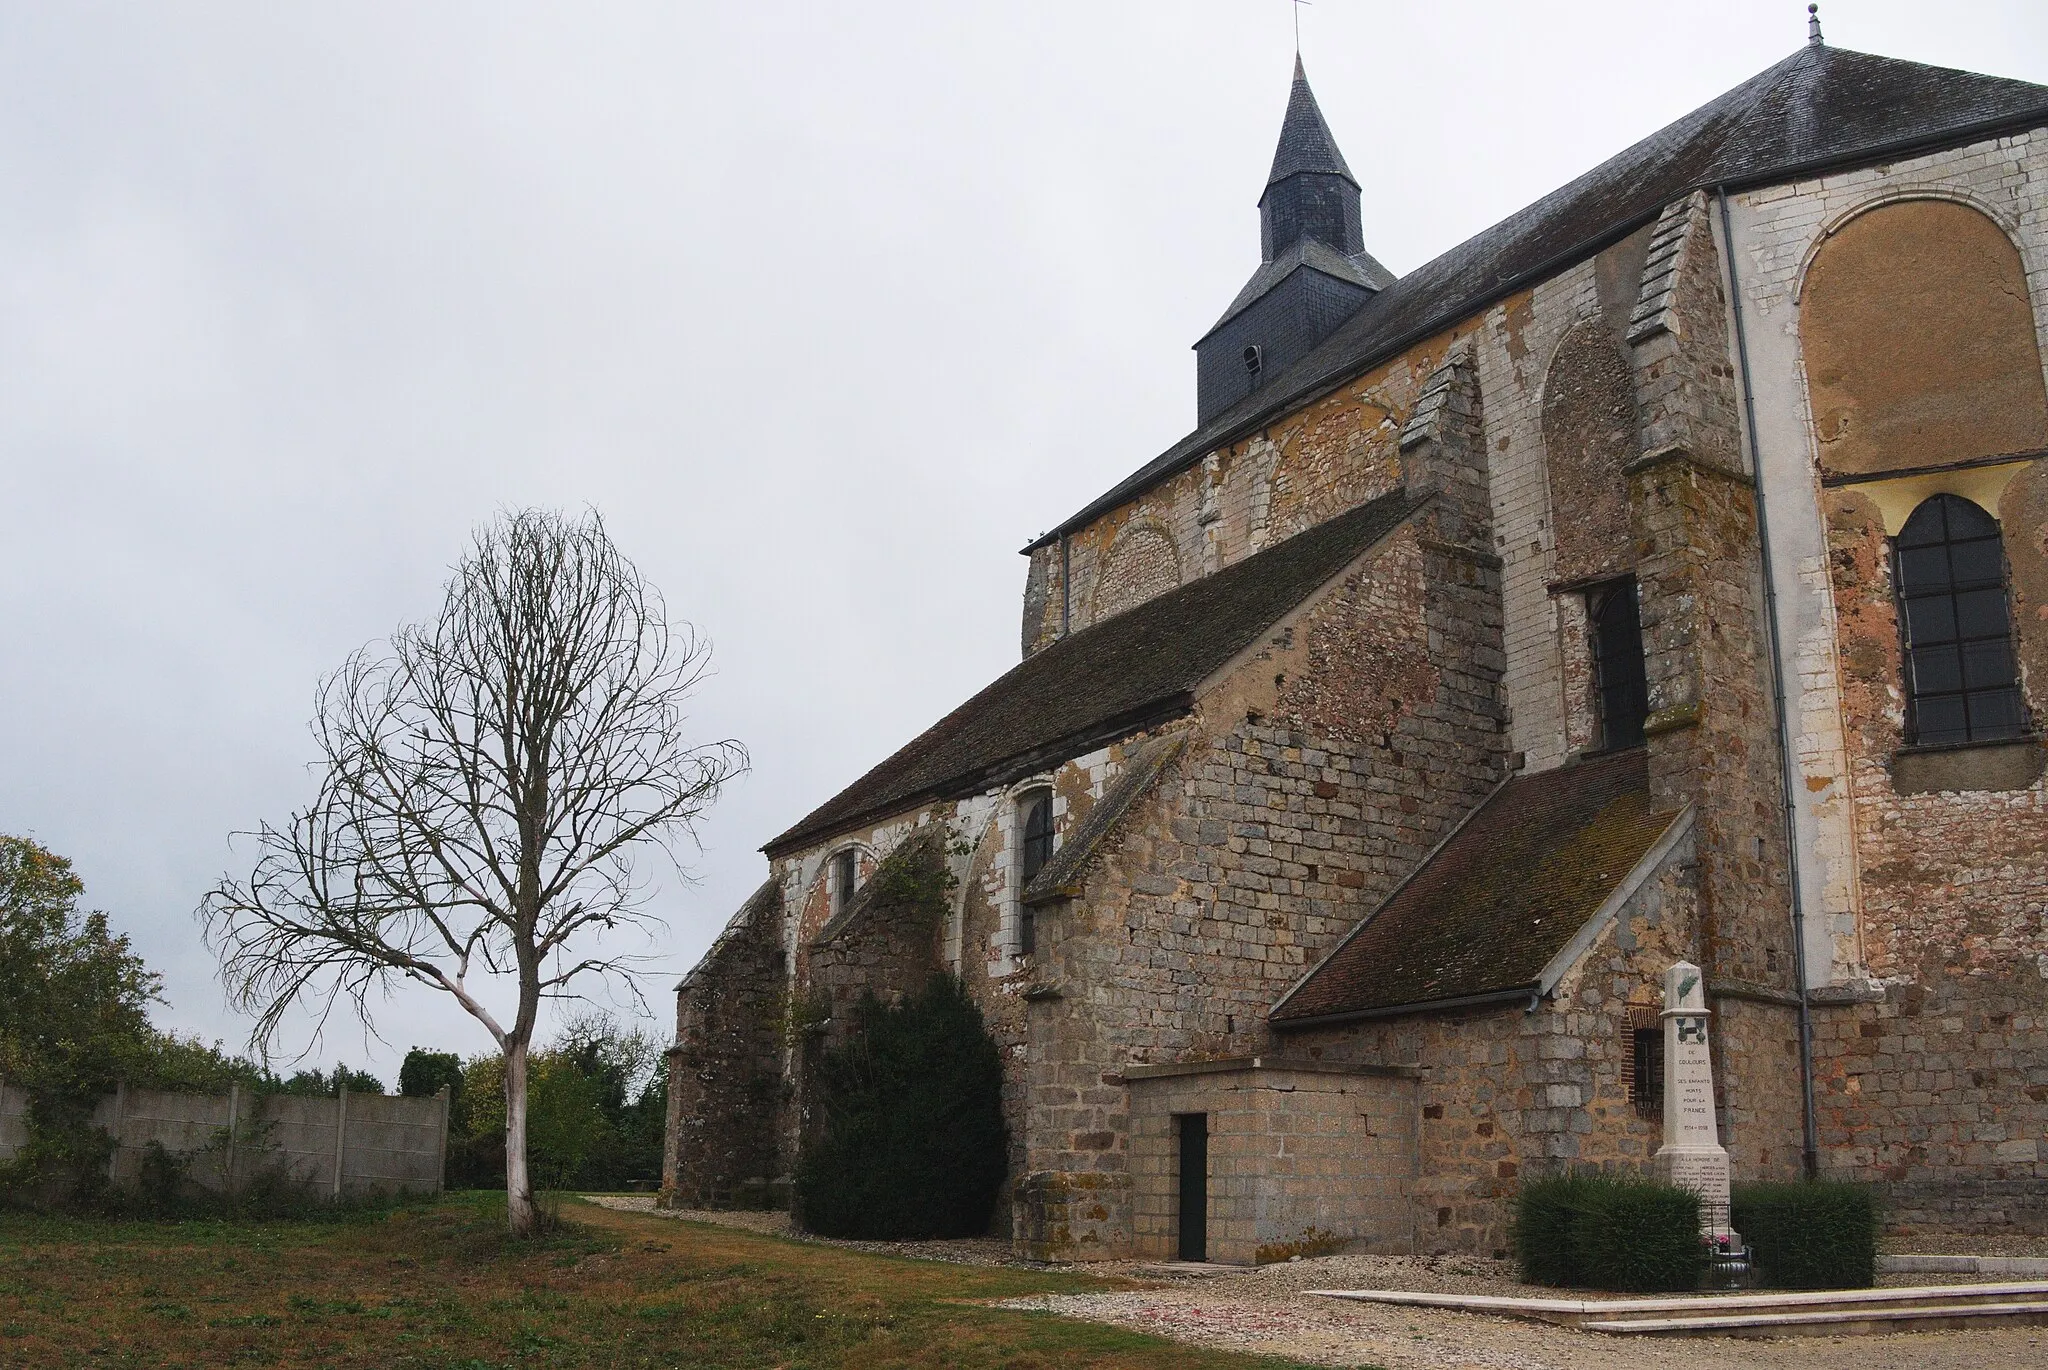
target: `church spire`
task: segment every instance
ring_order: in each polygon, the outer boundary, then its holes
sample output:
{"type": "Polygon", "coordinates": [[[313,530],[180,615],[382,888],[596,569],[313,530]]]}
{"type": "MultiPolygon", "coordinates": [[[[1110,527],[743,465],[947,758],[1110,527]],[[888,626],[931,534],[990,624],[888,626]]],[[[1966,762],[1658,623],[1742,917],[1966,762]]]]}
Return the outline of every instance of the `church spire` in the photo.
{"type": "Polygon", "coordinates": [[[1262,263],[1215,326],[1196,343],[1198,421],[1203,425],[1311,351],[1394,277],[1363,249],[1360,190],[1311,91],[1298,51],[1289,98],[1269,177],[1259,201],[1262,263]]]}
{"type": "Polygon", "coordinates": [[[1317,240],[1349,257],[1363,250],[1360,222],[1360,188],[1348,167],[1309,86],[1302,60],[1297,52],[1289,100],[1267,185],[1260,201],[1263,260],[1271,261],[1305,238],[1317,240]]]}
{"type": "Polygon", "coordinates": [[[1301,173],[1333,174],[1357,185],[1339,149],[1309,85],[1301,56],[1297,51],[1289,100],[1267,187],[1301,173]]]}

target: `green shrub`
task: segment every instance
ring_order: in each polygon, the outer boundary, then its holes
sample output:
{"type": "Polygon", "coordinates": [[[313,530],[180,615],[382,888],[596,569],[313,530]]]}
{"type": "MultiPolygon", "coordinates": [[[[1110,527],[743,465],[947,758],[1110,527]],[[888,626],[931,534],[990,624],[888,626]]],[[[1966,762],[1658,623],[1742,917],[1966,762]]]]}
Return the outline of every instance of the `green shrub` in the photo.
{"type": "Polygon", "coordinates": [[[853,1033],[843,1045],[822,1054],[813,1073],[823,1126],[802,1157],[795,1184],[806,1227],[823,1235],[871,1239],[908,1239],[967,1236],[984,1232],[1006,1170],[1007,1134],[1001,1111],[1002,1059],[976,1008],[956,979],[937,975],[923,992],[896,1008],[884,1008],[870,993],[857,1008],[853,1033]]]}
{"type": "Polygon", "coordinates": [[[1859,1185],[1834,1180],[1740,1185],[1732,1193],[1731,1223],[1751,1249],[1760,1280],[1769,1286],[1794,1289],[1858,1288],[1874,1286],[1880,1213],[1871,1191],[1859,1185]]]}
{"type": "Polygon", "coordinates": [[[1702,1240],[1700,1201],[1693,1191],[1648,1181],[1627,1179],[1592,1186],[1573,1226],[1574,1260],[1584,1281],[1593,1288],[1634,1292],[1687,1291],[1698,1286],[1707,1252],[1702,1240]]]}
{"type": "Polygon", "coordinates": [[[1575,1248],[1571,1239],[1574,1214],[1583,1203],[1588,1180],[1578,1175],[1564,1174],[1524,1183],[1518,1196],[1513,1229],[1513,1243],[1522,1281],[1552,1287],[1574,1287],[1583,1282],[1573,1260],[1575,1248]]]}
{"type": "Polygon", "coordinates": [[[1558,1287],[1587,1287],[1626,1292],[1683,1291],[1697,1287],[1707,1253],[1700,1234],[1700,1201],[1691,1191],[1629,1175],[1575,1174],[1534,1181],[1524,1186],[1518,1198],[1514,1240],[1523,1280],[1558,1287]]]}

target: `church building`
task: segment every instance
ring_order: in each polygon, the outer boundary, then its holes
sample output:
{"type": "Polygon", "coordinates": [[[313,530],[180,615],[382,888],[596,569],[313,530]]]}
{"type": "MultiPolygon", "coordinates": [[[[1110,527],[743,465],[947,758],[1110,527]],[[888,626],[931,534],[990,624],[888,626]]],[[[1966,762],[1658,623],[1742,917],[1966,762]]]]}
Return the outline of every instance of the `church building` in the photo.
{"type": "Polygon", "coordinates": [[[1353,1242],[1378,1252],[1500,1251],[1519,1184],[1572,1165],[1649,1170],[1662,1130],[1661,975],[1683,959],[1706,977],[1719,1130],[1737,1181],[1815,1174],[1878,1185],[1897,1227],[2048,1232],[2048,776],[2048,88],[1827,47],[1817,31],[1801,50],[1439,257],[1398,278],[1366,250],[1372,214],[1298,63],[1260,209],[1260,265],[1196,348],[1196,428],[1028,547],[1019,664],[767,844],[768,876],[679,988],[663,1200],[685,1208],[769,1202],[786,1193],[805,1123],[807,1070],[865,990],[887,998],[957,972],[1003,1048],[1011,1155],[999,1221],[1029,1259],[1184,1258],[1249,1264],[1353,1242]],[[948,916],[911,916],[868,885],[886,861],[953,878],[948,916]]]}

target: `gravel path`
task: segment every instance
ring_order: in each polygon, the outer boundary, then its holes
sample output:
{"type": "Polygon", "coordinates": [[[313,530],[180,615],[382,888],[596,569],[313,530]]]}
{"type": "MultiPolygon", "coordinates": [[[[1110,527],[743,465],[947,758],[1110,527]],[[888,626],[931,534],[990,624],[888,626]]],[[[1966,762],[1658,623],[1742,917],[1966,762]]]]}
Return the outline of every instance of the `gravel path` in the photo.
{"type": "MultiPolygon", "coordinates": [[[[1685,1368],[1709,1361],[1719,1370],[2037,1370],[2048,1365],[2048,1328],[2018,1328],[1770,1341],[1713,1338],[1658,1339],[1619,1337],[1446,1310],[1371,1305],[1311,1297],[1305,1290],[1374,1288],[1473,1294],[1556,1295],[1516,1283],[1508,1263],[1464,1257],[1384,1257],[1339,1255],[1193,1277],[1141,1262],[1096,1263],[1069,1269],[1154,1282],[1154,1288],[1020,1298],[997,1305],[1124,1326],[1192,1344],[1331,1366],[1379,1366],[1389,1370],[1638,1370],[1643,1367],[1685,1368]]],[[[933,1242],[856,1242],[792,1233],[786,1213],[656,1210],[648,1197],[592,1197],[604,1207],[729,1226],[868,1252],[970,1264],[1017,1265],[1006,1242],[991,1239],[933,1242]]],[[[1974,1254],[2037,1254],[2032,1246],[2010,1251],[1981,1242],[1967,1248],[1974,1254]]],[[[1931,1251],[1926,1239],[1899,1239],[1887,1248],[1931,1251]]],[[[1884,1278],[1885,1284],[1925,1284],[1951,1281],[1914,1276],[1884,1278]]]]}
{"type": "Polygon", "coordinates": [[[963,1264],[1041,1268],[1035,1264],[1014,1259],[1009,1240],[986,1238],[898,1242],[833,1239],[795,1231],[785,1211],[658,1209],[652,1196],[582,1196],[586,1201],[609,1209],[641,1213],[660,1218],[708,1223],[863,1252],[963,1264]]]}

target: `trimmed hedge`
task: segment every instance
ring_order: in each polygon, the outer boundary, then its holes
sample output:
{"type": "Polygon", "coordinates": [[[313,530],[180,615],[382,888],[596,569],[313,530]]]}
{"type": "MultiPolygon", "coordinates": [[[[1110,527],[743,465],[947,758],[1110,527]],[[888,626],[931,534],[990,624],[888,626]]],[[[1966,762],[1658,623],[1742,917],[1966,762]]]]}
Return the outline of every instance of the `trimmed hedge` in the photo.
{"type": "Polygon", "coordinates": [[[985,1232],[1007,1167],[1007,1132],[1001,1109],[1002,1071],[1000,1052],[958,979],[941,975],[898,1008],[886,1008],[869,993],[856,1008],[854,1030],[845,1044],[823,1054],[813,1074],[823,1126],[802,1156],[795,1181],[802,1221],[812,1232],[835,1237],[900,1240],[978,1235],[985,1232]]]}
{"type": "Polygon", "coordinates": [[[1558,1287],[1584,1287],[1625,1292],[1667,1292],[1697,1288],[1708,1255],[1700,1234],[1700,1202],[1693,1192],[1631,1175],[1569,1174],[1527,1183],[1519,1193],[1513,1242],[1524,1281],[1558,1287]]]}
{"type": "Polygon", "coordinates": [[[1731,1223],[1748,1245],[1762,1284],[1792,1289],[1864,1288],[1874,1286],[1880,1214],[1873,1193],[1862,1186],[1838,1180],[1738,1185],[1732,1192],[1731,1223]]]}

